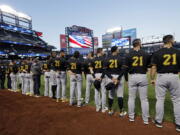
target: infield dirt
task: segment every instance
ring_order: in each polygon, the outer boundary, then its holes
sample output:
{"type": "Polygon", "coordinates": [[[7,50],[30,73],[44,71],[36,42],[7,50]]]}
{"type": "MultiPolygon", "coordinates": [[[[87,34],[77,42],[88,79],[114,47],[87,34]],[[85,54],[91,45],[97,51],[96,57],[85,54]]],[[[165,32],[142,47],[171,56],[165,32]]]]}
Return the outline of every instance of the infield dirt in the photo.
{"type": "Polygon", "coordinates": [[[0,90],[0,135],[173,135],[177,134],[174,124],[172,123],[165,122],[162,129],[156,128],[152,122],[148,125],[144,125],[141,118],[137,117],[134,123],[128,121],[128,117],[120,118],[116,113],[114,116],[110,116],[107,114],[103,114],[100,112],[95,112],[95,108],[91,106],[86,106],[79,108],[75,106],[69,106],[68,103],[60,103],[62,102],[57,103],[53,100],[47,97],[42,97],[38,98],[26,96],[19,93],[16,93],[5,90],[0,90]]]}

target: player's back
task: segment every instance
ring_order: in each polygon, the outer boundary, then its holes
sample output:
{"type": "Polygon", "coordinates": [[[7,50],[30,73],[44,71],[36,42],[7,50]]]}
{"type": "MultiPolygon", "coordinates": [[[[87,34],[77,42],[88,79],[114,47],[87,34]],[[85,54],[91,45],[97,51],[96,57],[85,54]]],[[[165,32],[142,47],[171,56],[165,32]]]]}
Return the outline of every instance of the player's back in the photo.
{"type": "Polygon", "coordinates": [[[83,59],[79,58],[75,58],[73,57],[69,59],[68,62],[68,69],[77,74],[81,74],[83,69],[83,59]]]}
{"type": "Polygon", "coordinates": [[[180,68],[180,51],[172,47],[170,48],[163,48],[159,50],[153,54],[152,63],[153,65],[154,63],[157,67],[157,72],[160,73],[178,73],[180,68]]]}
{"type": "Polygon", "coordinates": [[[126,57],[125,62],[129,69],[129,73],[131,74],[135,73],[146,74],[148,66],[150,63],[150,55],[143,51],[144,50],[135,51],[137,50],[132,50],[126,57]]]}
{"type": "Polygon", "coordinates": [[[103,56],[96,56],[92,61],[90,67],[93,67],[95,73],[102,73],[103,72],[103,68],[105,57],[103,56]]]}
{"type": "Polygon", "coordinates": [[[108,56],[105,60],[105,64],[104,65],[107,71],[108,71],[112,74],[118,74],[121,70],[122,65],[124,64],[124,60],[122,56],[118,55],[112,55],[108,56]]]}

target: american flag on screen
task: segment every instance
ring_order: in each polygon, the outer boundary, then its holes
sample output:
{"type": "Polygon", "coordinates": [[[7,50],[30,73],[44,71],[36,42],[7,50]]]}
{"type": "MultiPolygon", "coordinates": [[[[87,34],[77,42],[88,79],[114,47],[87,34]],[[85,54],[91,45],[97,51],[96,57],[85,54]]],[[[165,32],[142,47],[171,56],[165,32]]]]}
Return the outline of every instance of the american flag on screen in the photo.
{"type": "Polygon", "coordinates": [[[72,48],[92,48],[92,38],[88,36],[81,36],[73,35],[69,35],[69,46],[72,48]]]}

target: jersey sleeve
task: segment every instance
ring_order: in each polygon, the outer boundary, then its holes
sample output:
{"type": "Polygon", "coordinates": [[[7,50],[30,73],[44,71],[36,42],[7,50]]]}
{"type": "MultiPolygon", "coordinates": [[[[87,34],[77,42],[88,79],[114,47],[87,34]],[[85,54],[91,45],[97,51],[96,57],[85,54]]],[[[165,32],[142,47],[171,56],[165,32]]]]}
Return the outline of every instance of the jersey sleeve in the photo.
{"type": "Polygon", "coordinates": [[[180,50],[178,50],[177,60],[178,66],[179,71],[178,69],[179,73],[180,71],[180,50]]]}
{"type": "Polygon", "coordinates": [[[67,60],[67,64],[66,62],[67,66],[67,70],[68,70],[72,69],[70,67],[70,63],[71,59],[67,60]]]}
{"type": "Polygon", "coordinates": [[[151,65],[151,61],[152,55],[151,55],[147,53],[145,53],[145,56],[147,61],[145,66],[147,67],[151,67],[152,63],[151,65]]]}
{"type": "Polygon", "coordinates": [[[124,74],[124,76],[126,81],[128,81],[128,65],[125,65],[128,63],[126,62],[128,57],[124,57],[126,58],[122,58],[121,61],[122,61],[121,64],[121,71],[119,73],[118,80],[120,80],[124,74]]]}
{"type": "Polygon", "coordinates": [[[153,65],[157,65],[158,63],[158,58],[157,53],[155,53],[152,55],[151,62],[152,67],[153,65]]]}
{"type": "Polygon", "coordinates": [[[124,66],[129,67],[130,67],[130,56],[128,55],[126,55],[124,59],[124,66]]]}
{"type": "Polygon", "coordinates": [[[85,71],[85,67],[84,64],[86,63],[84,58],[80,58],[82,59],[79,59],[81,64],[81,71],[85,72],[83,71],[85,71]]]}

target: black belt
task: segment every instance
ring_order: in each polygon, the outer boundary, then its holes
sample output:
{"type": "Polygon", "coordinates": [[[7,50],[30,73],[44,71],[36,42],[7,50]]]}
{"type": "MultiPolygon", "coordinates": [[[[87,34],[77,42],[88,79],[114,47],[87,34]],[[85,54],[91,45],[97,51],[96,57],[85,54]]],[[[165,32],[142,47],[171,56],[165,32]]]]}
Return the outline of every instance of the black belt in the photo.
{"type": "Polygon", "coordinates": [[[131,74],[143,74],[143,75],[147,73],[128,73],[131,74]]]}
{"type": "Polygon", "coordinates": [[[99,73],[103,73],[101,72],[95,72],[95,74],[99,73]]]}
{"type": "Polygon", "coordinates": [[[158,74],[178,74],[178,72],[158,72],[158,74]]]}

